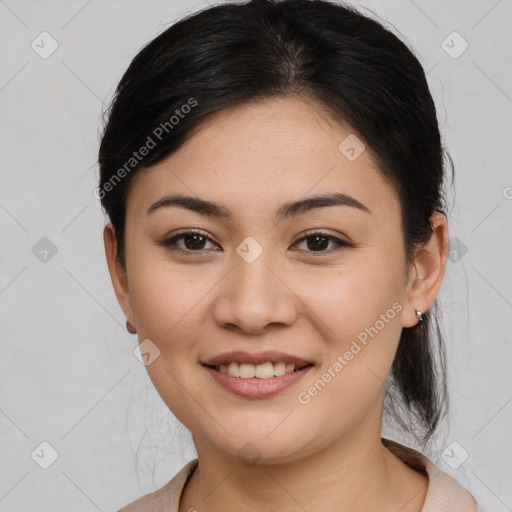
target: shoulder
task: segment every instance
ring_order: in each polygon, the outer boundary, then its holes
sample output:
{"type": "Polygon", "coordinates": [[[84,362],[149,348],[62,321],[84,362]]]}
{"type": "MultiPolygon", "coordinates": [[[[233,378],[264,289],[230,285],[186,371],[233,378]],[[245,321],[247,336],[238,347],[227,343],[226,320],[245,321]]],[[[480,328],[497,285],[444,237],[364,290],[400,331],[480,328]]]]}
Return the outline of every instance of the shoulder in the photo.
{"type": "Polygon", "coordinates": [[[385,447],[401,459],[405,463],[414,469],[421,471],[427,474],[429,480],[427,493],[422,512],[481,512],[473,496],[452,477],[440,469],[428,458],[420,452],[411,448],[388,439],[383,438],[382,441],[385,447]]]}
{"type": "Polygon", "coordinates": [[[125,506],[116,512],[178,512],[179,501],[184,487],[187,481],[197,466],[199,459],[194,460],[186,464],[169,482],[159,489],[136,500],[125,506]]]}

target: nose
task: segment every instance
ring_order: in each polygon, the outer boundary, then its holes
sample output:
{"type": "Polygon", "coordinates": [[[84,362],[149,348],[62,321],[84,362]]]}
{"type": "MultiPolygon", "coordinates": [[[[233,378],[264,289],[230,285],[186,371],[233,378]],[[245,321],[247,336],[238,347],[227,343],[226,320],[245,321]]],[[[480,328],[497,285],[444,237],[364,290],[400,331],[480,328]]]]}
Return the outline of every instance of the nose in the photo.
{"type": "Polygon", "coordinates": [[[291,287],[290,279],[272,263],[264,251],[256,260],[249,263],[235,255],[234,267],[225,276],[217,288],[218,295],[213,303],[213,316],[217,324],[224,328],[237,328],[249,334],[258,334],[264,332],[265,328],[271,324],[291,325],[296,321],[298,300],[291,287]]]}

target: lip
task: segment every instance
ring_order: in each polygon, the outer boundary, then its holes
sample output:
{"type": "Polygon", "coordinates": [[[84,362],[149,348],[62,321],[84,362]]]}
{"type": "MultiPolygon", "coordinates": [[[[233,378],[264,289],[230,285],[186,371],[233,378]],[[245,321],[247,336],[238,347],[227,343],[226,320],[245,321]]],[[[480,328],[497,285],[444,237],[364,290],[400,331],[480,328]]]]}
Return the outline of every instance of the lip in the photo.
{"type": "MultiPolygon", "coordinates": [[[[299,370],[279,376],[275,376],[267,379],[253,378],[247,378],[233,377],[203,364],[203,367],[217,383],[229,391],[237,395],[252,399],[258,399],[272,396],[291,386],[300,380],[314,368],[313,364],[309,365],[299,370]]],[[[267,358],[264,362],[269,361],[267,358]]]]}
{"type": "Polygon", "coordinates": [[[205,361],[201,361],[201,364],[211,366],[217,366],[224,363],[226,365],[233,361],[240,363],[252,364],[256,365],[268,362],[283,362],[287,364],[294,364],[297,366],[303,366],[314,363],[292,355],[277,351],[263,351],[255,353],[251,353],[244,351],[231,351],[219,355],[205,361]]]}

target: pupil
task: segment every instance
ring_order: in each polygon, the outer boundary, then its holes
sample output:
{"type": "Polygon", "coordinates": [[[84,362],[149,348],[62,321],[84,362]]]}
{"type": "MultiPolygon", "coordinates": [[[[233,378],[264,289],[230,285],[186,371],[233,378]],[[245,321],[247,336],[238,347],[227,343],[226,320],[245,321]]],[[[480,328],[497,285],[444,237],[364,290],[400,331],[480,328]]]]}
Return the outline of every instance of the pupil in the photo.
{"type": "Polygon", "coordinates": [[[201,235],[196,234],[194,235],[190,235],[186,237],[185,238],[185,245],[187,249],[194,248],[202,248],[200,244],[204,244],[204,240],[199,240],[205,238],[201,235]],[[192,248],[191,246],[190,248],[188,243],[191,239],[195,239],[192,243],[192,248]]]}
{"type": "Polygon", "coordinates": [[[310,237],[308,240],[308,249],[314,249],[314,247],[316,247],[318,249],[325,249],[326,247],[326,242],[325,244],[326,241],[328,246],[328,241],[327,237],[323,236],[313,236],[315,237],[310,237]],[[312,240],[316,240],[315,241],[316,244],[313,248],[310,244],[311,239],[312,240]],[[323,242],[318,243],[319,240],[322,240],[323,242]]]}

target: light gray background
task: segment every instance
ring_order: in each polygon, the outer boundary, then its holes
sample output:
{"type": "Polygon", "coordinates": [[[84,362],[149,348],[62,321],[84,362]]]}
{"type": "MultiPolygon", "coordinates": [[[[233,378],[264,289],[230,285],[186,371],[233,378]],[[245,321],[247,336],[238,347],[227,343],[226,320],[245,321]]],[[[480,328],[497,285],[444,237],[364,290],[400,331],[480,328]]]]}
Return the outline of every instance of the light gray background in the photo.
{"type": "MultiPolygon", "coordinates": [[[[175,421],[151,385],[145,369],[132,354],[137,341],[124,330],[124,318],[113,293],[105,261],[102,237],[103,218],[98,200],[93,196],[97,174],[96,162],[101,111],[110,98],[118,81],[138,49],[176,19],[207,4],[195,1],[131,1],[109,0],[0,1],[0,35],[3,52],[0,68],[0,233],[0,335],[0,511],[112,511],[167,482],[195,454],[189,433],[175,421]],[[58,42],[58,49],[45,60],[30,45],[45,30],[58,42]],[[58,252],[41,262],[31,250],[42,237],[50,238],[58,252]],[[43,463],[50,450],[38,446],[45,440],[58,452],[58,459],[47,469],[42,469],[30,456],[43,463]]],[[[512,192],[511,151],[512,81],[512,0],[393,1],[367,0],[361,3],[392,24],[415,49],[426,72],[436,102],[443,136],[456,165],[456,207],[449,219],[451,234],[467,252],[452,253],[440,297],[449,357],[451,404],[451,421],[428,456],[472,492],[488,511],[512,511],[511,461],[512,389],[510,376],[512,315],[512,192]],[[467,460],[455,470],[440,455],[454,440],[470,454],[467,460]],[[447,55],[441,43],[456,30],[470,45],[457,59],[447,55]]],[[[461,48],[453,37],[444,44],[461,48]]]]}

